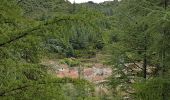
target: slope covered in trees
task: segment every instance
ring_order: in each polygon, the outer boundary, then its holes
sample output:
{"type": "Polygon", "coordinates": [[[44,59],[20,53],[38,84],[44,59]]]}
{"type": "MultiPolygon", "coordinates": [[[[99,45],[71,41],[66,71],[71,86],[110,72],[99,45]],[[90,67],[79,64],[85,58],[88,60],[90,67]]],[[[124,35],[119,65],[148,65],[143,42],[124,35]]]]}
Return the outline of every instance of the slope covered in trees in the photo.
{"type": "MultiPolygon", "coordinates": [[[[116,26],[118,26],[116,31],[118,31],[119,41],[115,44],[113,46],[113,56],[114,62],[112,63],[116,64],[117,63],[118,68],[122,69],[124,66],[125,68],[127,63],[142,63],[142,73],[138,75],[143,78],[146,80],[144,81],[140,81],[138,85],[135,85],[137,88],[134,100],[139,98],[143,100],[168,100],[169,98],[169,85],[168,87],[169,81],[169,46],[169,11],[169,1],[167,0],[155,0],[157,1],[149,0],[140,0],[142,1],[134,0],[123,0],[115,10],[118,14],[116,16],[117,19],[116,26]],[[147,70],[149,66],[154,66],[156,69],[152,77],[151,78],[147,72],[147,70]]],[[[125,77],[127,78],[127,74],[125,77]]]]}
{"type": "MultiPolygon", "coordinates": [[[[33,100],[49,100],[53,99],[58,100],[124,100],[169,100],[170,94],[170,66],[169,68],[170,60],[170,48],[169,44],[170,40],[169,34],[170,30],[170,4],[169,0],[121,0],[119,3],[117,0],[96,4],[92,2],[77,4],[72,4],[66,0],[1,0],[0,7],[0,99],[4,100],[8,100],[12,99],[16,100],[20,99],[33,100]],[[74,58],[79,60],[93,58],[98,52],[102,52],[104,56],[109,55],[104,60],[104,64],[109,64],[113,68],[113,75],[109,78],[107,82],[102,84],[107,86],[110,96],[100,93],[100,96],[95,94],[95,84],[83,79],[57,78],[54,72],[48,71],[52,68],[41,64],[44,59],[60,59],[65,60],[74,58]],[[136,65],[135,69],[130,67],[131,65],[136,65]],[[139,70],[139,72],[134,72],[134,70],[139,70]],[[152,70],[150,74],[148,70],[152,70]],[[118,73],[118,77],[114,75],[118,73]]],[[[74,61],[70,63],[78,63],[74,61]]]]}

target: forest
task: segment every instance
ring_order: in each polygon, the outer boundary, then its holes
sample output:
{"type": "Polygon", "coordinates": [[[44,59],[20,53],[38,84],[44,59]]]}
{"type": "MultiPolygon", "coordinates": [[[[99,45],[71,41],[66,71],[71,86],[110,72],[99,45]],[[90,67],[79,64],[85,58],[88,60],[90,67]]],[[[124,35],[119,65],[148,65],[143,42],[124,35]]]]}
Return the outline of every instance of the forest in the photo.
{"type": "Polygon", "coordinates": [[[170,100],[170,0],[120,0],[106,1],[102,3],[95,3],[92,1],[85,3],[72,3],[67,0],[0,0],[0,100],[170,100]]]}

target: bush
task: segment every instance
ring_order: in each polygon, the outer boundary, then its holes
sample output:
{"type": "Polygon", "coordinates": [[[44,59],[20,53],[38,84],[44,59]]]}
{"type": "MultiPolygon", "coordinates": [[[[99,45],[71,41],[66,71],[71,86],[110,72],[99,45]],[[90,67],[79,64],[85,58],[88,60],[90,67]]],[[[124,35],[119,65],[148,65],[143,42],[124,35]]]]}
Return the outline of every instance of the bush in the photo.
{"type": "Polygon", "coordinates": [[[77,66],[80,65],[80,61],[74,58],[66,58],[64,59],[59,63],[61,63],[66,64],[71,67],[77,66]]]}
{"type": "Polygon", "coordinates": [[[99,49],[103,49],[104,45],[103,41],[100,40],[96,42],[95,47],[95,48],[99,49]]]}
{"type": "Polygon", "coordinates": [[[96,55],[96,51],[94,50],[90,50],[84,49],[86,50],[75,50],[75,57],[81,57],[90,58],[96,55]]]}
{"type": "Polygon", "coordinates": [[[170,81],[166,79],[155,78],[157,79],[153,79],[148,81],[144,83],[139,83],[135,85],[135,86],[137,93],[135,96],[136,99],[139,100],[137,99],[142,100],[170,100],[170,81]]]}

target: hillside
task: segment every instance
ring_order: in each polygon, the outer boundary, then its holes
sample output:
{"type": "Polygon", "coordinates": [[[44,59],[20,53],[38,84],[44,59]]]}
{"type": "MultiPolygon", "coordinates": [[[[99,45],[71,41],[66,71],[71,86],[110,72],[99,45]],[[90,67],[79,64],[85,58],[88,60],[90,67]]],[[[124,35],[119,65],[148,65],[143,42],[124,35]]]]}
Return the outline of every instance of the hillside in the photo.
{"type": "Polygon", "coordinates": [[[109,1],[97,4],[91,1],[79,4],[73,2],[73,4],[66,0],[1,0],[0,7],[0,100],[73,100],[169,100],[170,94],[170,51],[169,41],[170,39],[170,0],[133,0],[109,1]]]}

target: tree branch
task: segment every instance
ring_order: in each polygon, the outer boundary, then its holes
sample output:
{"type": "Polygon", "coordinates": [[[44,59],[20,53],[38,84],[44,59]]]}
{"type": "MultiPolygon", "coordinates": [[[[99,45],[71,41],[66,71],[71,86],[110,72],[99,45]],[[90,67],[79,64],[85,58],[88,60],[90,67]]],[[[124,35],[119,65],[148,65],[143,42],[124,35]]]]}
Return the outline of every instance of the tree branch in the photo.
{"type": "MultiPolygon", "coordinates": [[[[30,87],[34,86],[34,84],[28,84],[30,85],[19,86],[15,88],[13,88],[9,90],[1,92],[0,91],[0,96],[6,96],[7,94],[15,91],[24,89],[30,87]]],[[[72,83],[75,81],[73,80],[59,80],[61,81],[47,82],[48,83],[44,82],[40,82],[36,84],[41,85],[43,85],[55,83],[57,84],[61,84],[62,83],[63,84],[68,83],[72,83]]]]}
{"type": "Polygon", "coordinates": [[[46,22],[47,23],[41,24],[33,28],[27,30],[23,32],[20,32],[21,35],[20,35],[16,37],[12,38],[6,42],[2,43],[0,43],[0,47],[4,47],[6,45],[12,43],[10,42],[14,42],[18,40],[27,36],[28,35],[32,34],[32,32],[40,29],[41,28],[43,27],[41,26],[46,26],[50,24],[51,24],[62,21],[67,20],[73,20],[75,19],[68,18],[64,18],[56,20],[56,17],[54,20],[46,22]]]}

